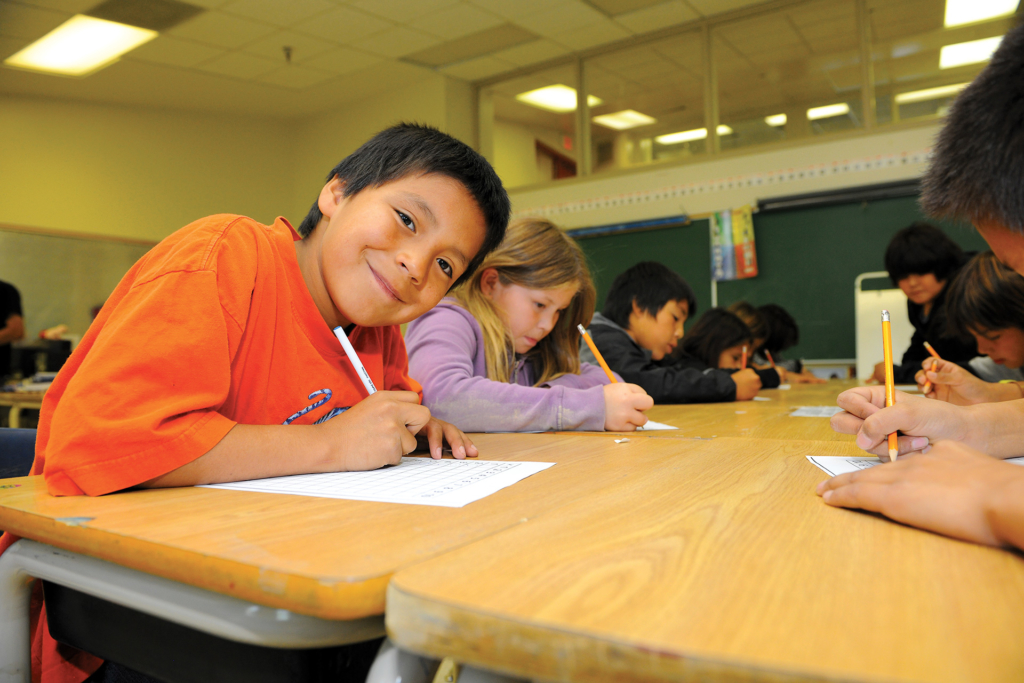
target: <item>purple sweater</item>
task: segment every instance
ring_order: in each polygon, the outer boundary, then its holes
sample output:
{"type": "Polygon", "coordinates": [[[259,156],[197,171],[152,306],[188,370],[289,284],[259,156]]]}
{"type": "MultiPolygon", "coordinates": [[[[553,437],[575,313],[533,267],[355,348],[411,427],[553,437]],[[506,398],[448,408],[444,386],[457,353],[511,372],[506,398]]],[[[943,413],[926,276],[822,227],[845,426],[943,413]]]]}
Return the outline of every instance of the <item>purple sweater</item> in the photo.
{"type": "Polygon", "coordinates": [[[466,432],[549,431],[577,430],[603,431],[605,420],[604,386],[609,380],[598,366],[582,363],[580,375],[564,375],[539,387],[534,387],[535,373],[531,362],[517,358],[511,384],[487,379],[483,335],[475,318],[452,299],[444,299],[439,305],[408,325],[405,340],[409,356],[410,375],[423,386],[423,402],[437,418],[450,422],[466,432]]]}

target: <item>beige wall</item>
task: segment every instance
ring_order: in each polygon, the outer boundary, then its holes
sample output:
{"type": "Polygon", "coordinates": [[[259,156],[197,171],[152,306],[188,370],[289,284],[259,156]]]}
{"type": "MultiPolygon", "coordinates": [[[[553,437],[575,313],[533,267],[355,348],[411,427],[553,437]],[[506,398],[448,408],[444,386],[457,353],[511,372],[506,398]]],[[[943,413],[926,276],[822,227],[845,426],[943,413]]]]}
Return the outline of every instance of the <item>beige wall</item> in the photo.
{"type": "Polygon", "coordinates": [[[291,204],[296,133],[293,127],[280,123],[210,115],[4,96],[0,101],[0,223],[157,241],[194,219],[214,213],[230,212],[248,214],[262,221],[271,221],[291,204]]]}

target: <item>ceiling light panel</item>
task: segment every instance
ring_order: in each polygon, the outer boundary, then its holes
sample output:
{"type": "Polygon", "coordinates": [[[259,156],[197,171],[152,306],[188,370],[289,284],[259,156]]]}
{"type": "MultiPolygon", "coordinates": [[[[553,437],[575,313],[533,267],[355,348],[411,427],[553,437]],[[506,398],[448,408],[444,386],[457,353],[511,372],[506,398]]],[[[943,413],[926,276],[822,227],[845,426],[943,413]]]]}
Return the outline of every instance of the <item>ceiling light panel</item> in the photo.
{"type": "Polygon", "coordinates": [[[153,39],[159,34],[154,31],[77,14],[60,26],[4,61],[6,65],[24,69],[68,76],[86,76],[112,63],[125,53],[153,39]]]}
{"type": "Polygon", "coordinates": [[[655,123],[656,119],[631,109],[628,109],[617,112],[593,117],[593,121],[603,126],[617,130],[625,130],[655,123]]]}
{"type": "Polygon", "coordinates": [[[969,84],[967,83],[959,83],[961,84],[950,85],[897,94],[895,98],[896,103],[902,104],[939,99],[956,95],[969,84]]]}
{"type": "Polygon", "coordinates": [[[849,105],[845,103],[839,103],[837,104],[827,105],[819,107],[811,108],[807,110],[807,117],[810,121],[844,115],[848,114],[850,110],[849,105]]]}
{"type": "Polygon", "coordinates": [[[691,130],[656,136],[654,140],[660,144],[667,145],[706,139],[707,135],[707,128],[700,128],[691,130]]]}
{"type": "Polygon", "coordinates": [[[765,117],[764,121],[770,126],[774,127],[778,127],[786,125],[788,119],[786,114],[782,113],[765,117]]]}
{"type": "Polygon", "coordinates": [[[1012,14],[1017,8],[1020,0],[946,0],[946,5],[944,25],[950,27],[982,21],[1012,14]]]}
{"type": "MultiPolygon", "coordinates": [[[[557,113],[565,113],[576,110],[576,102],[577,94],[575,89],[561,84],[556,84],[515,95],[515,99],[525,104],[557,113]]],[[[587,101],[589,106],[593,107],[602,104],[603,100],[592,95],[588,95],[587,101]]]]}
{"type": "Polygon", "coordinates": [[[940,69],[944,69],[988,61],[999,45],[1003,36],[989,38],[944,46],[940,49],[940,69]]]}

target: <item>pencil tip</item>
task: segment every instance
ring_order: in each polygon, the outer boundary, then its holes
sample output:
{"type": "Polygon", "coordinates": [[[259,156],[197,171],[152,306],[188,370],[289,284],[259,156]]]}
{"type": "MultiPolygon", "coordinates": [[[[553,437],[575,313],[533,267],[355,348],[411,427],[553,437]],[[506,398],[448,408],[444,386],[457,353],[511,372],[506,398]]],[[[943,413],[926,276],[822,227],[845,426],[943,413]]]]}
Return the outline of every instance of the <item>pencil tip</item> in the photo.
{"type": "Polygon", "coordinates": [[[891,461],[895,460],[898,454],[898,449],[889,449],[888,453],[891,461]]]}

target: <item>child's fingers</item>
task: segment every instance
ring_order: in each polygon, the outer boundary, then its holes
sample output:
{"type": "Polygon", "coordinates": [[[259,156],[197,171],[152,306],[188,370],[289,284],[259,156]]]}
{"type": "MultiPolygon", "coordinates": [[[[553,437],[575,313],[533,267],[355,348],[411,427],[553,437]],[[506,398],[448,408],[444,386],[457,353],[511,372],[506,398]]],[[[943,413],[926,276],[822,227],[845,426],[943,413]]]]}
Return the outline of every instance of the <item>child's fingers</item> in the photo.
{"type": "Polygon", "coordinates": [[[421,434],[425,434],[427,442],[427,450],[431,457],[435,459],[441,459],[443,451],[443,440],[444,436],[441,424],[435,420],[431,420],[426,425],[421,434]]]}
{"type": "Polygon", "coordinates": [[[444,435],[450,446],[454,457],[460,459],[467,457],[477,457],[478,450],[469,438],[460,430],[451,423],[435,421],[440,423],[444,435]]]}

